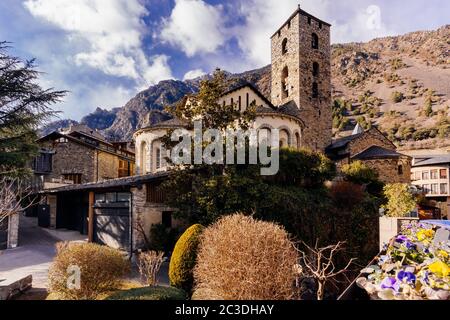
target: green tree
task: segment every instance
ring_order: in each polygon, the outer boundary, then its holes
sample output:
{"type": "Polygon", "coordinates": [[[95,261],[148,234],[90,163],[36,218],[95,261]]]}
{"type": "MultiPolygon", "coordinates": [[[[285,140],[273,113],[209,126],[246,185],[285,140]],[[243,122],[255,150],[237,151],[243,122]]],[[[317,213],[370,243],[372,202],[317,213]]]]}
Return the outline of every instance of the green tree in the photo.
{"type": "Polygon", "coordinates": [[[0,175],[5,176],[20,176],[30,173],[26,168],[28,163],[35,155],[38,149],[36,142],[38,126],[42,125],[45,121],[55,115],[55,112],[50,109],[50,105],[56,103],[65,95],[66,91],[55,91],[52,89],[42,89],[37,83],[40,72],[35,69],[34,60],[28,61],[23,61],[19,58],[9,55],[7,51],[10,48],[6,42],[0,42],[0,175]]]}
{"type": "Polygon", "coordinates": [[[393,217],[401,217],[408,216],[416,207],[416,201],[414,196],[412,193],[408,184],[397,183],[395,184],[387,184],[384,188],[384,195],[387,199],[387,203],[382,206],[386,211],[386,216],[393,217]]]}

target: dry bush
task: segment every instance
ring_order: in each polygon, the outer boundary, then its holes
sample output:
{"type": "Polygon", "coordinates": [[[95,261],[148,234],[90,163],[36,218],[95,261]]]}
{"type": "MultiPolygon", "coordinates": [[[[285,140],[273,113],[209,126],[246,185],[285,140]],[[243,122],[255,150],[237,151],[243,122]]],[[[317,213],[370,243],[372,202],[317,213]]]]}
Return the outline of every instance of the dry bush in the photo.
{"type": "Polygon", "coordinates": [[[164,256],[164,252],[150,251],[146,252],[139,253],[138,260],[138,266],[141,277],[144,282],[149,286],[154,286],[158,284],[158,280],[157,277],[162,264],[165,260],[164,256]]]}
{"type": "Polygon", "coordinates": [[[355,184],[351,182],[344,181],[340,181],[333,184],[330,189],[330,194],[335,204],[342,208],[352,208],[356,205],[362,202],[364,198],[364,193],[363,186],[355,184]]]}
{"type": "Polygon", "coordinates": [[[206,299],[205,293],[209,294],[211,299],[238,300],[285,300],[293,298],[295,277],[294,268],[297,262],[297,253],[284,228],[273,223],[258,221],[253,218],[238,214],[223,218],[213,225],[204,230],[201,236],[196,266],[194,270],[194,275],[196,287],[194,295],[195,299],[206,299]]]}
{"type": "Polygon", "coordinates": [[[116,249],[111,248],[92,243],[63,243],[57,245],[57,254],[49,270],[49,293],[58,296],[59,299],[68,300],[88,300],[95,299],[103,293],[118,287],[123,277],[129,272],[130,268],[129,262],[126,258],[123,253],[116,249]],[[80,272],[80,288],[72,287],[68,284],[77,284],[74,280],[75,273],[73,267],[79,268],[80,272]]]}

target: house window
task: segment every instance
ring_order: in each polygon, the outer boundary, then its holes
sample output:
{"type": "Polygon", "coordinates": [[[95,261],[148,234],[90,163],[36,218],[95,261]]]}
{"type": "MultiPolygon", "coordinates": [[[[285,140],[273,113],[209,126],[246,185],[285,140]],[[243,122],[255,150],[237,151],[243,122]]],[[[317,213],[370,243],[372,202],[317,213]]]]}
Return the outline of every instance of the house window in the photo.
{"type": "Polygon", "coordinates": [[[426,194],[430,193],[430,185],[426,184],[428,185],[423,185],[422,188],[426,194]]]}
{"type": "Polygon", "coordinates": [[[318,98],[319,96],[319,91],[317,82],[314,82],[312,88],[312,97],[314,98],[318,98]]]}
{"type": "Polygon", "coordinates": [[[319,49],[319,39],[317,35],[318,34],[313,33],[312,36],[312,40],[311,44],[313,49],[319,49]]]}
{"type": "Polygon", "coordinates": [[[239,96],[238,101],[238,108],[240,112],[242,109],[242,100],[241,96],[239,96]]]}
{"type": "Polygon", "coordinates": [[[421,180],[421,172],[417,171],[414,175],[415,175],[415,180],[418,181],[416,180],[421,180]]]}
{"type": "Polygon", "coordinates": [[[443,183],[441,184],[440,185],[440,194],[444,195],[448,193],[448,184],[444,183],[443,183]]]}
{"type": "Polygon", "coordinates": [[[125,160],[119,160],[118,177],[121,178],[121,177],[125,177],[130,176],[130,164],[129,162],[125,160]]]}
{"type": "Polygon", "coordinates": [[[282,89],[282,97],[283,99],[288,97],[289,95],[289,90],[288,85],[289,87],[288,81],[289,73],[287,65],[282,71],[281,81],[282,89]]]}
{"type": "Polygon", "coordinates": [[[283,38],[282,45],[282,53],[283,55],[287,53],[288,51],[287,47],[287,43],[288,41],[286,37],[284,40],[283,38]]]}
{"type": "Polygon", "coordinates": [[[432,170],[430,171],[431,175],[431,179],[433,180],[437,180],[438,178],[438,170],[432,170]]]}
{"type": "Polygon", "coordinates": [[[422,180],[429,180],[429,171],[423,171],[422,174],[422,180]]]}
{"type": "Polygon", "coordinates": [[[296,146],[299,151],[301,148],[301,144],[300,135],[298,132],[296,134],[295,132],[296,142],[297,143],[296,146]]]}
{"type": "Polygon", "coordinates": [[[52,154],[47,152],[41,152],[38,156],[33,159],[32,166],[33,171],[37,173],[51,173],[52,171],[52,154]]]}
{"type": "Polygon", "coordinates": [[[440,172],[440,178],[443,179],[447,179],[447,169],[441,169],[440,172]]]}
{"type": "Polygon", "coordinates": [[[66,180],[71,181],[75,184],[81,184],[81,182],[82,174],[63,174],[63,179],[66,180]]]}
{"type": "Polygon", "coordinates": [[[398,173],[399,175],[403,175],[403,165],[398,165],[398,173]]]}
{"type": "Polygon", "coordinates": [[[313,64],[313,76],[316,77],[319,75],[319,67],[320,69],[319,63],[315,62],[313,64]]]}
{"type": "Polygon", "coordinates": [[[322,29],[323,25],[322,22],[319,22],[319,29],[322,29]]]}
{"type": "Polygon", "coordinates": [[[311,25],[312,24],[312,20],[311,17],[308,17],[308,24],[311,25]]]}
{"type": "Polygon", "coordinates": [[[166,228],[172,228],[172,212],[167,211],[163,211],[165,212],[162,212],[162,225],[166,228]]]}
{"type": "Polygon", "coordinates": [[[431,187],[431,194],[436,195],[434,194],[438,194],[438,184],[432,184],[431,187]]]}
{"type": "Polygon", "coordinates": [[[156,203],[160,204],[165,202],[165,196],[163,192],[160,187],[160,182],[155,182],[157,183],[150,183],[146,185],[146,201],[149,203],[156,203]]]}

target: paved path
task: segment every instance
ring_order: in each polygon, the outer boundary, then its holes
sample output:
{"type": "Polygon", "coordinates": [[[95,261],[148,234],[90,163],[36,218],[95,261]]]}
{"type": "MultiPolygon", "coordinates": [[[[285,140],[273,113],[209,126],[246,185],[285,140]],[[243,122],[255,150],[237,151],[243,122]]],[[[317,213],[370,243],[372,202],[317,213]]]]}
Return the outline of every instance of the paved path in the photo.
{"type": "Polygon", "coordinates": [[[46,288],[48,269],[51,262],[55,254],[55,244],[58,240],[37,226],[37,219],[20,216],[19,243],[19,247],[12,249],[0,252],[0,279],[5,278],[13,278],[25,276],[31,274],[33,277],[33,282],[32,284],[34,288],[46,288]]]}

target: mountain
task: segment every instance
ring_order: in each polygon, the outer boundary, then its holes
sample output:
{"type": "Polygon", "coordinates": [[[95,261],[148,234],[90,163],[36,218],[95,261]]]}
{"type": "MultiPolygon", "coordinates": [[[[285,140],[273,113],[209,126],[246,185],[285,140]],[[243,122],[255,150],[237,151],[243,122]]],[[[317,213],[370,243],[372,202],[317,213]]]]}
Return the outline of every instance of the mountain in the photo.
{"type": "MultiPolygon", "coordinates": [[[[364,127],[377,126],[403,149],[416,149],[424,147],[433,147],[450,146],[450,84],[450,24],[434,31],[419,31],[400,36],[381,38],[365,43],[355,43],[332,45],[333,123],[335,137],[349,135],[357,121],[364,127]]],[[[185,81],[170,80],[163,81],[139,93],[124,106],[110,112],[100,109],[82,119],[91,127],[101,130],[109,139],[116,140],[130,139],[136,129],[167,119],[168,115],[163,112],[163,107],[179,101],[184,95],[198,92],[201,78],[185,81]]],[[[270,98],[270,65],[262,68],[238,74],[227,74],[233,86],[247,80],[257,87],[266,97],[270,98]]]]}

